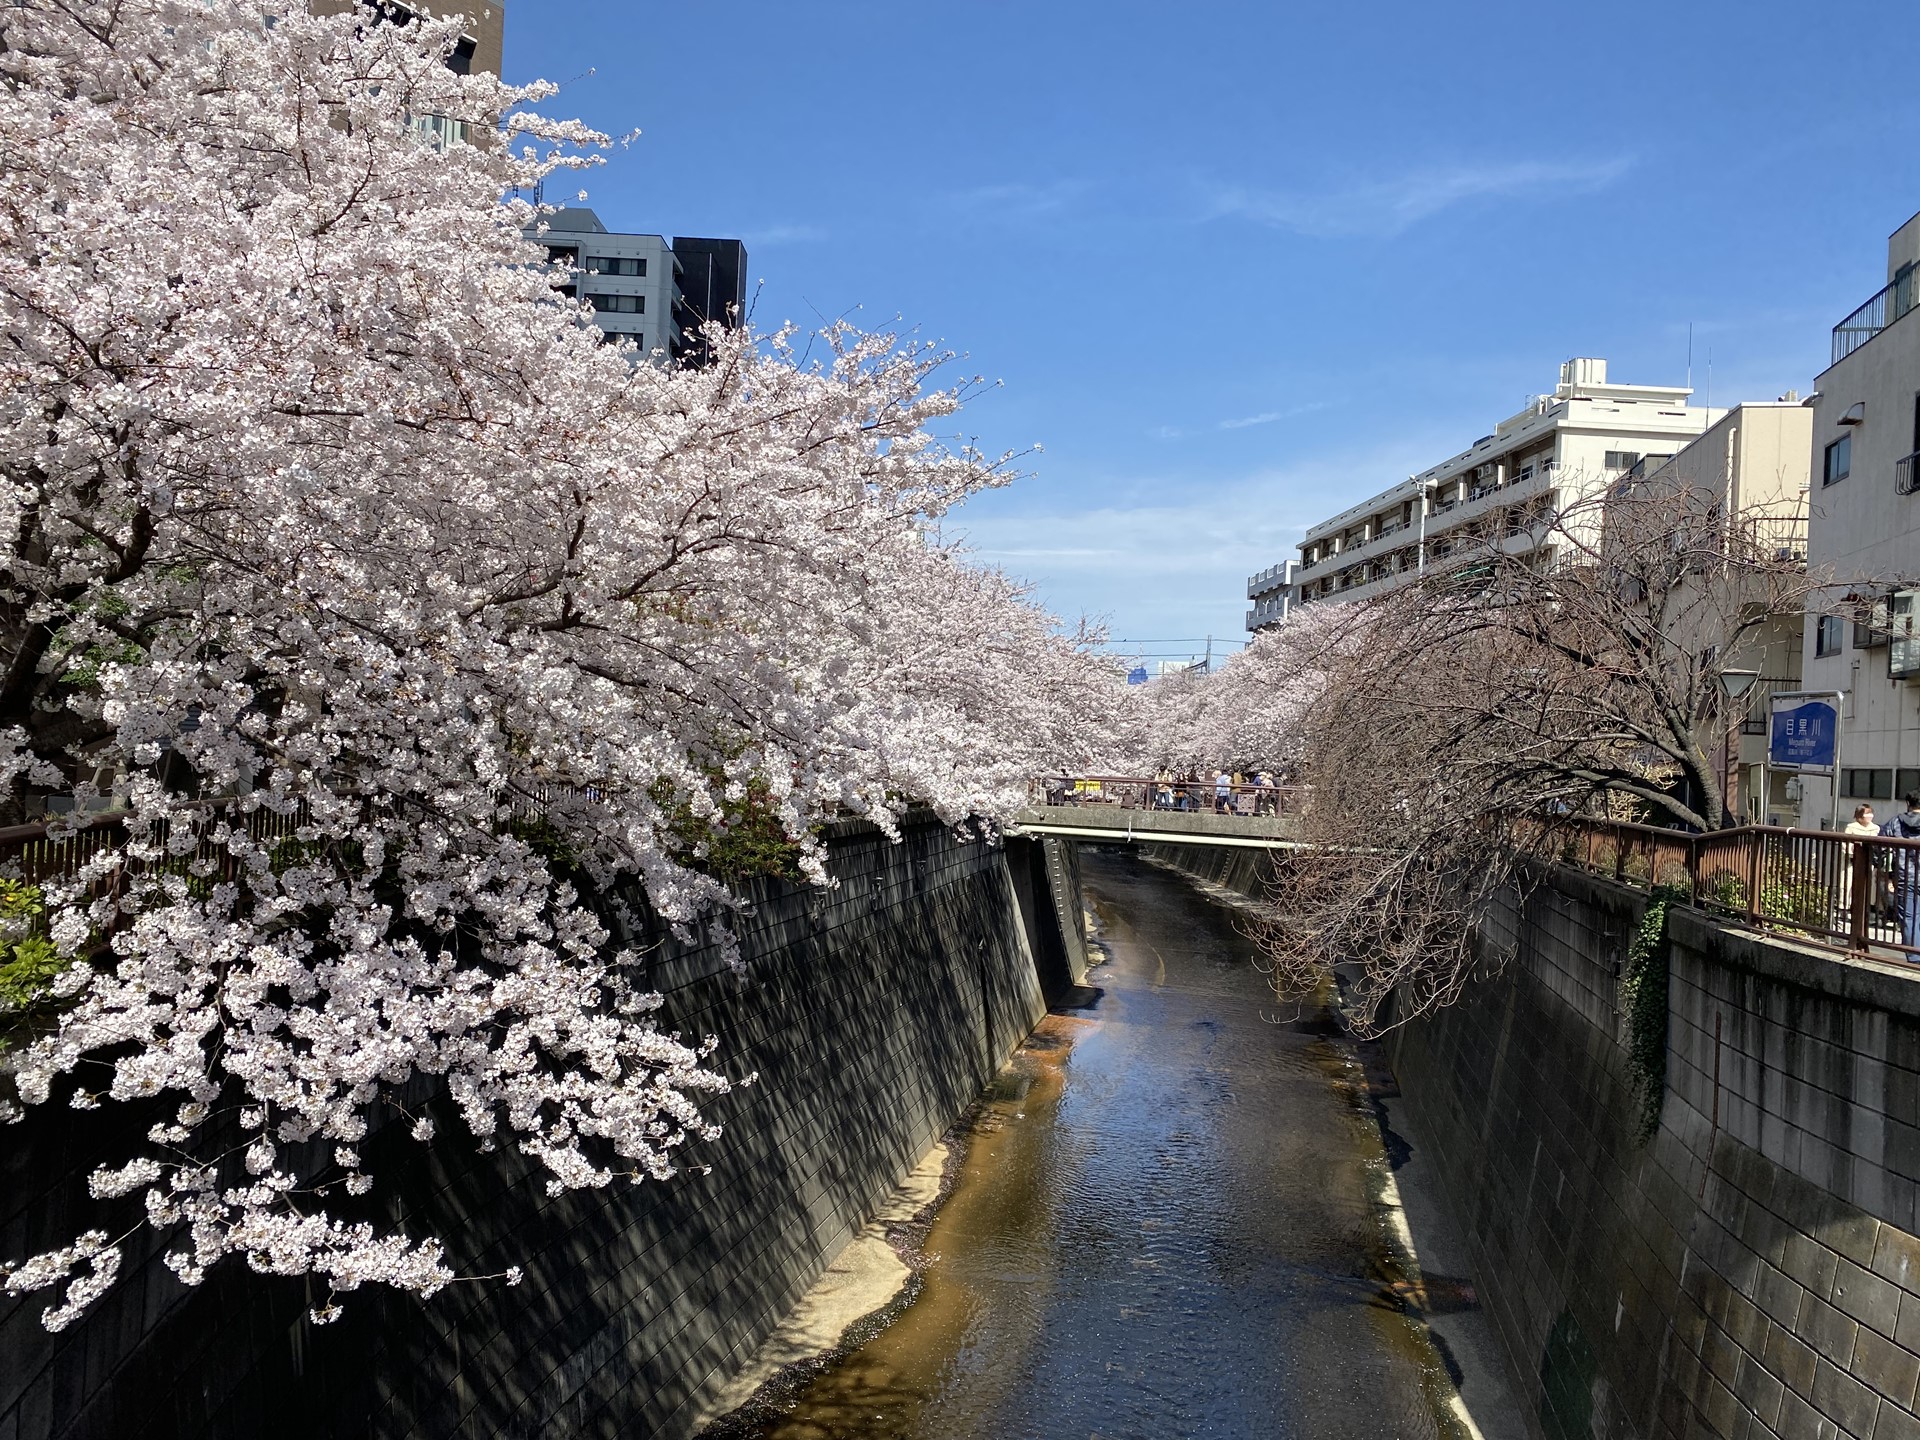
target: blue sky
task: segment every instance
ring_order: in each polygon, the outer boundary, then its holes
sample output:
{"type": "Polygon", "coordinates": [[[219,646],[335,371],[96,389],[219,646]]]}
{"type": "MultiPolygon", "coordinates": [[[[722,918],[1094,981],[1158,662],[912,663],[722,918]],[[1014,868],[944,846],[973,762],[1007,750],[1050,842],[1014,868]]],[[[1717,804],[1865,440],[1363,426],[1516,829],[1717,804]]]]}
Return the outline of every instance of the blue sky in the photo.
{"type": "Polygon", "coordinates": [[[899,4],[509,0],[506,75],[564,86],[549,108],[637,138],[582,182],[610,229],[739,236],[748,244],[761,324],[849,316],[870,329],[903,324],[966,353],[957,370],[1003,382],[963,412],[963,430],[990,451],[1044,443],[1022,483],[972,502],[953,521],[987,558],[1031,580],[1057,613],[1105,616],[1126,640],[1242,639],[1245,576],[1289,554],[1305,525],[1461,448],[1552,382],[1568,355],[1605,355],[1617,381],[1681,384],[1692,323],[1695,385],[1717,404],[1812,388],[1834,323],[1883,283],[1884,236],[1920,207],[1920,121],[1901,5],[1840,3],[1342,5],[1067,3],[899,4]]]}

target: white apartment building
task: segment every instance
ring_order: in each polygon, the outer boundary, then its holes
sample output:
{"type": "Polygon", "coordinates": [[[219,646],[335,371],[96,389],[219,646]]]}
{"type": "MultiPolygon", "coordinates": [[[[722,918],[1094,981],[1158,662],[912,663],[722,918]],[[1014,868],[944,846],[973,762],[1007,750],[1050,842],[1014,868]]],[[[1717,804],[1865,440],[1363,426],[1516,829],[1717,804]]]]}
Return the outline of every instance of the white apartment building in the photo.
{"type": "MultiPolygon", "coordinates": [[[[1886,286],[1833,329],[1830,367],[1818,377],[1812,409],[1809,563],[1837,578],[1830,614],[1808,617],[1802,667],[1806,689],[1843,691],[1838,822],[1844,824],[1855,804],[1870,800],[1883,820],[1897,805],[1897,796],[1920,788],[1920,637],[1914,630],[1920,607],[1920,386],[1920,214],[1895,231],[1888,242],[1886,286]]],[[[1808,775],[1803,782],[1798,824],[1831,826],[1837,821],[1828,778],[1808,775]]]]}
{"type": "MultiPolygon", "coordinates": [[[[681,337],[676,314],[678,264],[668,240],[660,235],[610,233],[592,209],[574,208],[559,210],[528,236],[545,245],[551,258],[577,268],[577,290],[594,308],[596,326],[610,338],[630,338],[639,350],[661,360],[678,352],[681,337]]],[[[562,288],[562,293],[573,295],[575,287],[562,288]]]]}
{"type": "MultiPolygon", "coordinates": [[[[1682,490],[1719,497],[1723,514],[1739,516],[1743,530],[1765,554],[1778,561],[1805,563],[1808,543],[1807,515],[1813,411],[1792,392],[1776,401],[1743,403],[1723,413],[1704,433],[1669,458],[1655,463],[1647,456],[1628,478],[1637,488],[1682,490]]],[[[1729,720],[1729,738],[1736,752],[1722,762],[1733,781],[1732,802],[1749,819],[1761,823],[1794,821],[1802,786],[1782,771],[1766,772],[1764,758],[1770,695],[1803,689],[1803,616],[1776,616],[1746,635],[1725,663],[1758,676],[1742,698],[1736,740],[1729,720]],[[1763,778],[1771,789],[1763,808],[1761,796],[1763,778]]]]}
{"type": "Polygon", "coordinates": [[[1535,548],[1543,524],[1558,508],[1599,493],[1652,456],[1666,458],[1700,435],[1722,413],[1688,405],[1689,388],[1610,384],[1604,358],[1574,358],[1561,366],[1558,386],[1462,452],[1308,529],[1281,604],[1273,604],[1284,571],[1270,570],[1250,579],[1248,629],[1260,629],[1293,605],[1371,597],[1393,588],[1462,545],[1493,536],[1516,554],[1535,548]]]}
{"type": "Polygon", "coordinates": [[[1246,614],[1246,630],[1254,632],[1275,624],[1287,614],[1292,603],[1296,574],[1296,561],[1286,559],[1249,578],[1247,594],[1254,606],[1246,614]]]}

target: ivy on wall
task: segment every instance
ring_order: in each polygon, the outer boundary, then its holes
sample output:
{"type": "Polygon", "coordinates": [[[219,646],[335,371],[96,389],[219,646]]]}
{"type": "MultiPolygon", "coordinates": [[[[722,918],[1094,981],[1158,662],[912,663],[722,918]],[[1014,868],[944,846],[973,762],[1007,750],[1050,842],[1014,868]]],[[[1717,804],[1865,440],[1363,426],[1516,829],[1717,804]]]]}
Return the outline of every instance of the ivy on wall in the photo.
{"type": "Polygon", "coordinates": [[[1667,1065],[1668,971],[1667,917],[1671,904],[1688,899],[1688,891],[1674,886],[1655,887],[1629,946],[1620,984],[1621,1007],[1625,1018],[1627,1067],[1640,1107],[1635,1139],[1643,1145],[1657,1132],[1664,1097],[1667,1065]]]}

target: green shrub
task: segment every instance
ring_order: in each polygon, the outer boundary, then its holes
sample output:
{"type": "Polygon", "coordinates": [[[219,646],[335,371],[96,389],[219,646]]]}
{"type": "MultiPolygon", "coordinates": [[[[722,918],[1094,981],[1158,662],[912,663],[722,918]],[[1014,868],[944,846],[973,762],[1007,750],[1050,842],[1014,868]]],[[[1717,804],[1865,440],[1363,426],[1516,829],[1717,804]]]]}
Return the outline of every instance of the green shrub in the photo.
{"type": "Polygon", "coordinates": [[[60,955],[44,933],[44,898],[39,887],[19,881],[0,880],[0,1021],[32,1010],[44,999],[53,980],[72,962],[60,955]]]}

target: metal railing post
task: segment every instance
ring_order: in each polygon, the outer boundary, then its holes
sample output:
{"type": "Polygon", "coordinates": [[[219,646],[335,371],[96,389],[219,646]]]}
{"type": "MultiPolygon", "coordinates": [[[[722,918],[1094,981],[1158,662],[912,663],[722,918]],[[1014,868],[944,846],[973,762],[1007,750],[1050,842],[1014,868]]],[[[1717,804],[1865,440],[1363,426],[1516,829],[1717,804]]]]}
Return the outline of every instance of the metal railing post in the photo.
{"type": "Polygon", "coordinates": [[[1872,864],[1869,846],[1863,843],[1855,843],[1851,857],[1850,914],[1850,943],[1853,948],[1864,951],[1868,948],[1868,922],[1871,893],[1872,864]]]}

